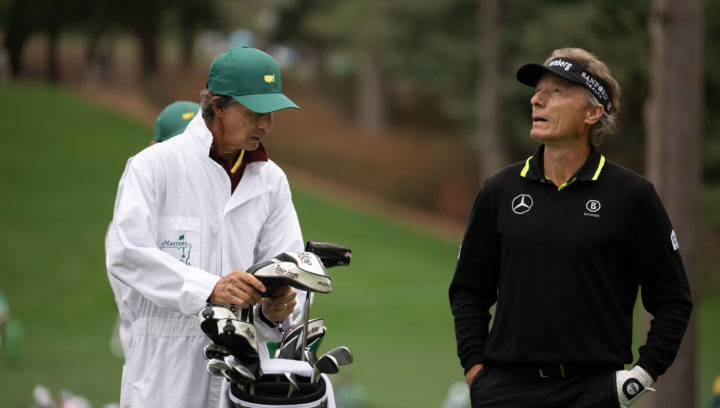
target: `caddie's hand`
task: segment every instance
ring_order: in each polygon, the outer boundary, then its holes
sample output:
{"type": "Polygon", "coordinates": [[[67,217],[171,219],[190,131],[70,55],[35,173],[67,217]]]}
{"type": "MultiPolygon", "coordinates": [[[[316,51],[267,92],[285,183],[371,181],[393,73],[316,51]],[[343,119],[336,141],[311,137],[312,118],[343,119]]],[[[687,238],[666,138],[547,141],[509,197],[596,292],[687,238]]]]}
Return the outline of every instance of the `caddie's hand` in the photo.
{"type": "Polygon", "coordinates": [[[291,286],[284,286],[277,290],[272,297],[263,298],[263,303],[262,307],[265,315],[271,322],[280,322],[285,320],[293,311],[297,303],[296,298],[297,293],[291,286]]]}
{"type": "Polygon", "coordinates": [[[625,408],[629,407],[639,400],[642,395],[649,391],[655,391],[655,389],[649,387],[654,383],[652,377],[641,366],[636,366],[631,370],[620,370],[616,371],[616,382],[620,408],[625,408]]]}
{"type": "Polygon", "coordinates": [[[472,383],[473,380],[478,373],[484,369],[484,365],[482,364],[477,364],[475,365],[474,365],[469,369],[465,375],[466,380],[468,387],[470,387],[472,383]]]}
{"type": "Polygon", "coordinates": [[[266,290],[265,286],[253,275],[241,270],[236,270],[231,273],[223,277],[218,281],[209,298],[209,302],[213,304],[235,304],[242,308],[248,308],[253,306],[260,302],[262,298],[260,294],[266,290]]]}

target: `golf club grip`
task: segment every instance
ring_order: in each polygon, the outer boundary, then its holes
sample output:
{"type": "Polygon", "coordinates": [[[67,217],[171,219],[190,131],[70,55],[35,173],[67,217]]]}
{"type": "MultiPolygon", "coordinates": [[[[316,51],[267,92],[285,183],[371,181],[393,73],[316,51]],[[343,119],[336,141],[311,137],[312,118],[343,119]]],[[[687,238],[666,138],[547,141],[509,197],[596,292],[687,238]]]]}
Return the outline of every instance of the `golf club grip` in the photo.
{"type": "Polygon", "coordinates": [[[350,264],[352,253],[351,249],[343,245],[329,242],[308,240],[304,251],[313,253],[319,257],[325,267],[346,266],[350,264]]]}

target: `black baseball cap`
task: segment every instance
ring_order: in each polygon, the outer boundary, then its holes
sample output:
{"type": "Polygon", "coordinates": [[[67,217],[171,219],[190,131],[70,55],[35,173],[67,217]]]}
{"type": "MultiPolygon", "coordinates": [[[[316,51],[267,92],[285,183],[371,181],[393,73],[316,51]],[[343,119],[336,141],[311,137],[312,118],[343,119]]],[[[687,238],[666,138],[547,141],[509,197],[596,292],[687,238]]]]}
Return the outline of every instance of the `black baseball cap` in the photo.
{"type": "Polygon", "coordinates": [[[551,73],[569,81],[583,86],[589,90],[598,100],[603,106],[605,111],[609,113],[612,106],[612,97],[610,93],[610,89],[605,82],[591,74],[580,62],[573,59],[561,57],[551,59],[546,65],[531,63],[522,66],[517,72],[516,77],[518,81],[526,85],[534,87],[544,73],[551,73]]]}

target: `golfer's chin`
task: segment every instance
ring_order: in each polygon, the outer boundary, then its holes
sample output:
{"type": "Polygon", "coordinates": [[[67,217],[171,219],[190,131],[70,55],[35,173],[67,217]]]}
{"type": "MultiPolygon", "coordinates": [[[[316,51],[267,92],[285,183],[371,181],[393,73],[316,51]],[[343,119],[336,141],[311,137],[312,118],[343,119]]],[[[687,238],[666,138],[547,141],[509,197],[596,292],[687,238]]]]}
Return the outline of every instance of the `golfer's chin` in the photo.
{"type": "Polygon", "coordinates": [[[552,135],[551,135],[546,131],[538,129],[531,129],[530,134],[530,138],[541,144],[547,143],[548,141],[552,140],[552,135]]]}
{"type": "Polygon", "coordinates": [[[253,139],[249,140],[245,143],[244,150],[249,151],[253,151],[258,149],[260,144],[260,140],[258,139],[253,139]]]}

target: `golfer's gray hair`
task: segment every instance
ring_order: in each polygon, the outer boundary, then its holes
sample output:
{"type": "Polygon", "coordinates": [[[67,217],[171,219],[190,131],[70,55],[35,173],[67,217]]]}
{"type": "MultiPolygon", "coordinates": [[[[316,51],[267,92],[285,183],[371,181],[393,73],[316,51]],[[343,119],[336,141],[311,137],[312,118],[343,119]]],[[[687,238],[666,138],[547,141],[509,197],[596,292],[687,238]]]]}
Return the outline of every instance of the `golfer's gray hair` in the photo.
{"type": "Polygon", "coordinates": [[[203,119],[207,123],[213,120],[215,116],[213,105],[223,109],[233,105],[238,102],[233,97],[225,95],[221,95],[213,93],[206,89],[203,89],[200,94],[200,105],[203,119]]]}
{"type": "MultiPolygon", "coordinates": [[[[594,146],[599,146],[605,137],[614,134],[617,129],[617,114],[620,109],[621,90],[619,85],[616,80],[612,77],[610,71],[605,64],[594,55],[583,49],[577,48],[563,48],[554,50],[544,64],[555,58],[562,57],[573,59],[579,62],[594,76],[605,82],[609,88],[612,100],[610,112],[603,112],[602,118],[590,129],[590,143],[594,146]]],[[[602,107],[602,105],[592,93],[586,89],[588,106],[598,106],[602,107]]]]}

